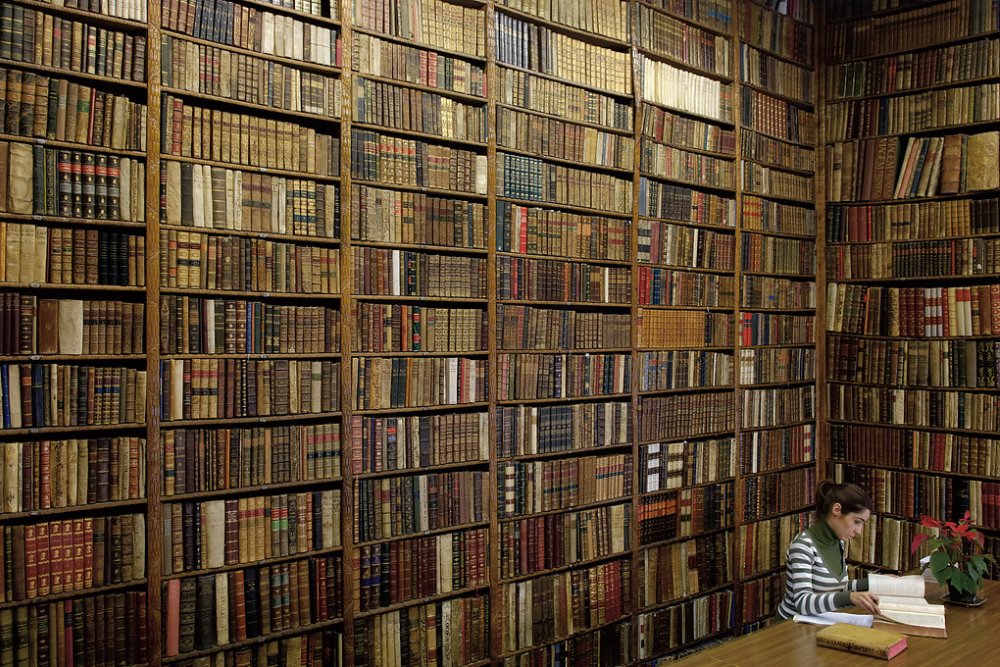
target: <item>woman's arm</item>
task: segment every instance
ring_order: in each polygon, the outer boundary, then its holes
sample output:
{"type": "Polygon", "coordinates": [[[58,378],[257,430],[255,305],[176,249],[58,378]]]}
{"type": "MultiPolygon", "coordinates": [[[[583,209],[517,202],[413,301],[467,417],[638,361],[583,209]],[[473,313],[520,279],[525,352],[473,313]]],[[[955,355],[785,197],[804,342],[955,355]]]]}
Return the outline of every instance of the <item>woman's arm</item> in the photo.
{"type": "Polygon", "coordinates": [[[789,548],[786,569],[786,575],[791,594],[790,602],[798,614],[812,615],[829,612],[852,604],[850,590],[820,593],[813,590],[813,572],[819,564],[813,556],[813,552],[807,544],[796,541],[789,548]]]}

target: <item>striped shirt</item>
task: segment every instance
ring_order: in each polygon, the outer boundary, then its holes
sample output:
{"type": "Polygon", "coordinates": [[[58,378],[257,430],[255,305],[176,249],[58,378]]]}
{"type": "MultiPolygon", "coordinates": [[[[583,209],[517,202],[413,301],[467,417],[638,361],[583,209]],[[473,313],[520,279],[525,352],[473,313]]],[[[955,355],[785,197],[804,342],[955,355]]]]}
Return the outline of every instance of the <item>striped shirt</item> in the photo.
{"type": "Polygon", "coordinates": [[[797,614],[811,615],[833,611],[841,607],[850,606],[850,592],[857,590],[857,581],[848,582],[846,564],[842,548],[841,553],[842,566],[840,576],[833,574],[823,560],[808,531],[801,531],[792,542],[787,551],[785,595],[779,606],[777,614],[781,618],[788,619],[797,614]]]}

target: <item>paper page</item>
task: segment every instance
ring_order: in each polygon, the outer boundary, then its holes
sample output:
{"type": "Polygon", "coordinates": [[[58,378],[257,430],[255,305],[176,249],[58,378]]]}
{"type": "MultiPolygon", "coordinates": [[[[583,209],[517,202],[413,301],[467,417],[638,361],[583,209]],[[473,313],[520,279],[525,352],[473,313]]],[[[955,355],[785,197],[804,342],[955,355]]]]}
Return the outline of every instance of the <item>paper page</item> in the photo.
{"type": "Polygon", "coordinates": [[[832,625],[836,623],[843,623],[866,627],[872,627],[874,619],[873,615],[866,615],[841,612],[828,612],[817,615],[810,615],[796,614],[793,618],[794,622],[818,625],[832,625]]]}
{"type": "Polygon", "coordinates": [[[890,595],[923,598],[925,593],[925,582],[922,575],[895,576],[889,575],[871,574],[868,579],[869,583],[869,592],[876,595],[890,595]]]}

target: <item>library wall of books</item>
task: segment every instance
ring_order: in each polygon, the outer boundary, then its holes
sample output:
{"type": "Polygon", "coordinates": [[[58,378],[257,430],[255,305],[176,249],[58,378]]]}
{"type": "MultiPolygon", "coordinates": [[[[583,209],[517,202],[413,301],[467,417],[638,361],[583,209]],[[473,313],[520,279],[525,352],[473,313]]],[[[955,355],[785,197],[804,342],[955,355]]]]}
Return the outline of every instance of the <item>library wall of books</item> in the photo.
{"type": "Polygon", "coordinates": [[[903,572],[917,565],[908,547],[921,513],[952,519],[967,511],[1000,557],[1000,14],[997,0],[4,0],[0,16],[0,667],[147,665],[151,667],[658,666],[710,643],[770,625],[782,593],[784,548],[809,523],[817,479],[854,480],[872,493],[877,512],[848,553],[851,568],[903,572]]]}

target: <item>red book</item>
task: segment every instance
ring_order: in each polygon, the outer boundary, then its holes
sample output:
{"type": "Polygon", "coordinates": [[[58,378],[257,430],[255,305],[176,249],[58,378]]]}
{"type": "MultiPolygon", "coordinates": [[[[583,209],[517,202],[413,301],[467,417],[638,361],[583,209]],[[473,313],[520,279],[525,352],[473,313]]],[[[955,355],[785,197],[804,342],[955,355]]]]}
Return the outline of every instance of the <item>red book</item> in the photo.
{"type": "Polygon", "coordinates": [[[84,521],[84,531],[86,536],[83,547],[83,560],[84,576],[83,587],[88,589],[93,587],[94,575],[94,558],[93,539],[94,535],[93,518],[87,517],[84,521]]]}
{"type": "Polygon", "coordinates": [[[54,521],[49,524],[49,551],[50,593],[55,594],[60,593],[64,590],[63,585],[63,521],[54,521]]]}
{"type": "MultiPolygon", "coordinates": [[[[72,545],[72,590],[83,590],[85,578],[84,571],[84,546],[85,542],[92,542],[92,525],[89,532],[85,530],[84,524],[84,520],[79,518],[72,521],[72,531],[71,535],[72,545]]],[[[71,585],[68,580],[66,582],[67,588],[71,585]]],[[[71,524],[67,521],[67,528],[71,524]]]]}
{"type": "Polygon", "coordinates": [[[179,655],[180,599],[180,579],[172,579],[167,582],[166,599],[167,616],[166,625],[166,655],[169,656],[179,655]]]}
{"type": "Polygon", "coordinates": [[[27,525],[24,530],[25,565],[26,593],[27,599],[33,599],[37,594],[38,573],[37,560],[37,551],[36,538],[37,530],[35,525],[27,525]]]}

